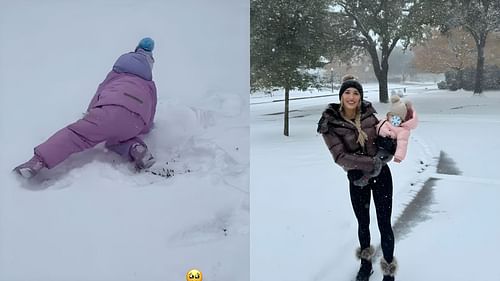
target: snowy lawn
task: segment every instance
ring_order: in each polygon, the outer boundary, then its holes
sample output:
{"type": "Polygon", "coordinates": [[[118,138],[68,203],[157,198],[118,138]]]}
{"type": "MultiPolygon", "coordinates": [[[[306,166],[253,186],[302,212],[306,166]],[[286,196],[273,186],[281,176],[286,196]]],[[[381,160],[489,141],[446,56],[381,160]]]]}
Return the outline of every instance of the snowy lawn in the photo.
{"type": "MultiPolygon", "coordinates": [[[[500,196],[500,176],[496,162],[500,155],[498,140],[500,133],[500,91],[488,91],[482,96],[474,96],[469,92],[451,92],[438,90],[432,84],[416,85],[390,85],[390,90],[407,87],[406,98],[413,102],[419,114],[420,124],[412,133],[407,157],[403,163],[390,163],[394,181],[393,222],[396,239],[395,255],[401,265],[396,279],[408,281],[429,280],[500,280],[488,270],[496,267],[496,254],[500,249],[500,222],[497,217],[500,208],[495,199],[500,196]]],[[[342,169],[335,164],[320,135],[316,134],[316,125],[322,111],[329,102],[338,102],[337,92],[330,96],[302,99],[300,97],[330,95],[332,92],[312,92],[308,93],[293,92],[290,97],[299,99],[291,100],[290,138],[282,136],[283,110],[282,93],[276,92],[272,95],[256,92],[251,99],[251,201],[251,264],[252,280],[283,280],[292,281],[315,280],[353,280],[359,266],[353,252],[358,245],[356,220],[350,204],[347,179],[342,169]]],[[[373,280],[382,280],[379,264],[380,250],[380,238],[376,224],[375,208],[371,203],[371,226],[372,242],[378,249],[373,280]]],[[[382,119],[389,105],[377,103],[376,85],[367,83],[365,98],[373,102],[382,119]]]]}

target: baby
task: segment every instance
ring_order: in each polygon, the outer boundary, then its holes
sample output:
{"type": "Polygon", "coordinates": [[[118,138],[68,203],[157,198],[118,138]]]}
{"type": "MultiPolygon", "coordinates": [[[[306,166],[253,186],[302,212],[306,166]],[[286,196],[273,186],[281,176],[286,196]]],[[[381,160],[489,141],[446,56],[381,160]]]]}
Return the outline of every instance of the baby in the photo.
{"type": "Polygon", "coordinates": [[[408,101],[403,102],[398,95],[393,95],[391,98],[391,106],[386,116],[386,119],[380,121],[377,126],[377,145],[379,149],[376,157],[380,159],[381,165],[375,165],[376,169],[370,173],[364,173],[361,178],[354,181],[353,183],[358,186],[364,186],[368,184],[369,179],[378,175],[384,163],[388,163],[394,156],[394,162],[400,163],[404,160],[407,152],[408,141],[410,134],[410,130],[415,129],[418,123],[418,120],[416,112],[411,103],[408,101]]]}

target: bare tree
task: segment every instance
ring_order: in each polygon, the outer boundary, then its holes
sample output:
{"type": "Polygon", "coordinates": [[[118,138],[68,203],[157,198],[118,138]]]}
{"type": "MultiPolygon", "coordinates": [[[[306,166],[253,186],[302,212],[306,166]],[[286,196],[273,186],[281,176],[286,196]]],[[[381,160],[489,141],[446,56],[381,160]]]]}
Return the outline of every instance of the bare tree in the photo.
{"type": "Polygon", "coordinates": [[[482,82],[484,70],[485,60],[484,52],[488,35],[493,32],[500,30],[500,0],[453,0],[453,9],[450,10],[449,20],[444,22],[442,30],[445,32],[454,27],[460,26],[470,34],[474,40],[476,47],[477,55],[476,70],[474,86],[474,93],[480,94],[483,90],[482,82]]]}
{"type": "Polygon", "coordinates": [[[460,29],[449,30],[448,34],[443,34],[437,31],[433,32],[431,39],[420,45],[413,48],[415,55],[413,62],[417,70],[424,72],[437,73],[443,73],[451,69],[461,71],[466,68],[474,65],[475,46],[472,37],[466,32],[460,29]]]}

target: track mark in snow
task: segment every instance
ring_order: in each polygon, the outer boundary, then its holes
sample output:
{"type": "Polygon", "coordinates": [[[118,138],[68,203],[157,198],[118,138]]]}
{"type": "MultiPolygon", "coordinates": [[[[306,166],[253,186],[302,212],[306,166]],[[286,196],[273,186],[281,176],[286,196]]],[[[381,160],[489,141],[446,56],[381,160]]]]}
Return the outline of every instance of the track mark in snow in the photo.
{"type": "Polygon", "coordinates": [[[457,167],[455,162],[452,158],[448,156],[448,154],[442,151],[440,153],[439,161],[437,167],[437,173],[440,174],[457,175],[461,175],[462,173],[457,167]]]}
{"type": "Polygon", "coordinates": [[[462,109],[468,107],[483,107],[488,105],[483,105],[479,104],[477,105],[467,105],[455,107],[450,108],[450,110],[462,109]]]}
{"type": "MultiPolygon", "coordinates": [[[[411,233],[411,229],[421,222],[431,219],[431,211],[430,206],[435,203],[433,194],[435,185],[438,180],[449,180],[482,184],[493,185],[500,185],[500,179],[495,179],[471,177],[461,175],[461,171],[457,168],[456,164],[452,158],[448,156],[445,152],[441,151],[437,167],[437,173],[430,174],[430,176],[423,185],[421,189],[417,192],[412,200],[406,206],[401,214],[393,225],[393,229],[396,241],[403,239],[411,233]]],[[[377,256],[381,255],[381,248],[378,244],[376,251],[377,256]]]]}
{"type": "Polygon", "coordinates": [[[491,118],[490,116],[484,115],[476,117],[480,115],[465,115],[467,114],[459,115],[451,115],[453,114],[446,115],[430,114],[426,114],[419,117],[419,123],[437,123],[435,122],[444,123],[444,122],[451,123],[479,123],[483,125],[486,124],[491,124],[496,125],[500,123],[500,121],[497,117],[497,115],[490,115],[495,117],[491,118]]]}
{"type": "MultiPolygon", "coordinates": [[[[285,113],[283,112],[278,112],[274,113],[264,114],[265,115],[271,116],[276,115],[281,115],[285,113]]],[[[289,110],[289,113],[300,111],[301,110],[289,110]]]]}
{"type": "MultiPolygon", "coordinates": [[[[433,194],[435,183],[442,178],[447,177],[456,177],[462,173],[457,167],[455,161],[444,152],[440,150],[440,153],[436,168],[438,174],[433,174],[425,181],[420,190],[418,190],[413,198],[405,207],[402,212],[393,225],[393,230],[396,241],[402,239],[411,233],[411,229],[419,223],[431,219],[430,213],[431,213],[430,207],[434,202],[433,194]]],[[[376,256],[381,255],[381,247],[379,243],[376,249],[376,256]]]]}
{"type": "Polygon", "coordinates": [[[393,225],[393,229],[396,240],[401,240],[411,232],[411,229],[419,223],[430,219],[430,205],[434,203],[433,194],[435,183],[437,179],[432,178],[427,180],[419,191],[415,195],[411,202],[407,204],[405,208],[401,214],[393,225]]]}
{"type": "Polygon", "coordinates": [[[432,174],[431,177],[435,179],[439,179],[456,181],[482,184],[493,185],[500,185],[500,179],[479,178],[475,177],[471,177],[459,175],[439,174],[432,174]]]}
{"type": "MultiPolygon", "coordinates": [[[[440,179],[429,178],[415,195],[413,199],[408,203],[400,215],[393,224],[393,230],[396,243],[409,235],[414,227],[420,223],[425,221],[431,219],[431,212],[430,206],[435,203],[433,194],[435,183],[440,179]]],[[[375,250],[375,257],[382,256],[381,244],[378,244],[375,250]]]]}
{"type": "MultiPolygon", "coordinates": [[[[468,179],[477,182],[481,180],[488,183],[493,180],[462,177],[461,172],[458,168],[454,160],[447,154],[443,151],[440,151],[438,162],[436,167],[437,173],[433,173],[425,182],[420,190],[415,195],[412,200],[408,203],[393,225],[393,231],[397,240],[401,239],[408,235],[413,227],[420,222],[430,219],[429,213],[431,212],[429,207],[433,202],[433,194],[435,183],[441,179],[468,179]]],[[[380,245],[377,250],[377,252],[380,248],[380,245]]]]}

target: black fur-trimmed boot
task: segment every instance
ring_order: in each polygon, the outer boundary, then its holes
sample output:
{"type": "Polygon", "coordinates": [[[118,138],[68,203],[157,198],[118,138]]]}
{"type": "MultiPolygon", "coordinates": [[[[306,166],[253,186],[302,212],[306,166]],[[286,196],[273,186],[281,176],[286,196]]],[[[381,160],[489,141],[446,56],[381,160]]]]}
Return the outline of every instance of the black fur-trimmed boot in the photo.
{"type": "Polygon", "coordinates": [[[370,277],[373,272],[372,263],[372,258],[375,252],[374,248],[371,246],[362,250],[359,248],[357,249],[356,254],[357,258],[361,260],[361,265],[356,277],[356,281],[368,281],[370,277]]]}
{"type": "Polygon", "coordinates": [[[384,281],[394,281],[395,279],[395,275],[398,265],[396,260],[394,257],[391,263],[388,263],[384,257],[382,257],[380,262],[383,275],[384,275],[383,280],[384,281]]]}

